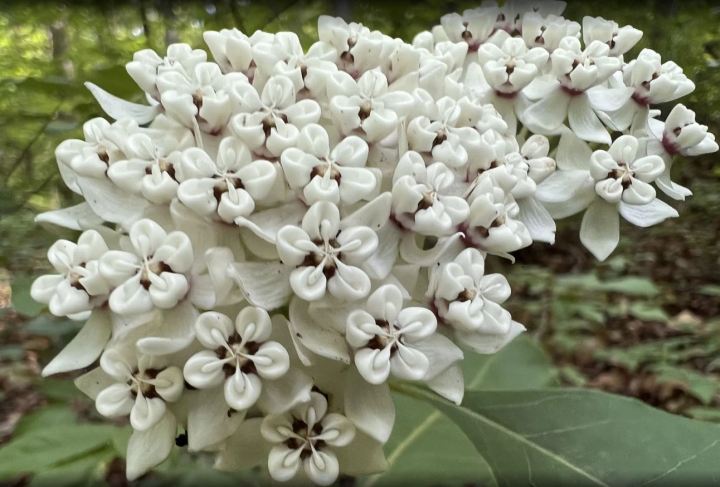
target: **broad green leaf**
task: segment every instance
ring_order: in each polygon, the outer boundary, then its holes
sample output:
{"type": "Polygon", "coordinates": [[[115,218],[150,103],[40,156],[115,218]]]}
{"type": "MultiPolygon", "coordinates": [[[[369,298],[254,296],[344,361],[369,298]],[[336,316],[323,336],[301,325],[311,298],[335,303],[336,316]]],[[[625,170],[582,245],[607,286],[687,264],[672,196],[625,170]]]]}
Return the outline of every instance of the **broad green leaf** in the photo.
{"type": "MultiPolygon", "coordinates": [[[[435,409],[414,399],[395,394],[397,414],[393,433],[385,448],[390,469],[382,474],[369,477],[360,481],[359,486],[363,487],[411,483],[415,485],[496,485],[488,466],[459,428],[435,409]]],[[[476,390],[487,389],[516,389],[545,387],[555,382],[555,371],[549,359],[530,336],[522,335],[501,351],[492,355],[481,355],[466,351],[463,363],[467,388],[476,390]]]]}
{"type": "Polygon", "coordinates": [[[25,325],[24,329],[27,333],[46,336],[56,339],[66,336],[74,335],[82,327],[83,321],[75,321],[68,319],[58,318],[47,314],[43,314],[32,319],[25,325]]]}
{"type": "Polygon", "coordinates": [[[111,461],[114,456],[114,451],[110,448],[103,448],[99,450],[91,452],[86,455],[75,458],[70,461],[44,471],[38,473],[33,476],[29,487],[53,487],[62,486],[73,487],[81,485],[102,485],[101,480],[104,475],[107,463],[111,461]]]}
{"type": "Polygon", "coordinates": [[[545,486],[687,485],[699,482],[717,482],[720,477],[717,460],[720,450],[720,427],[674,415],[652,408],[636,400],[592,390],[562,389],[467,392],[462,406],[456,406],[427,391],[411,385],[399,385],[400,391],[424,399],[440,409],[466,433],[490,466],[500,486],[528,485],[545,486]]]}
{"type": "Polygon", "coordinates": [[[45,307],[45,305],[34,301],[30,295],[30,290],[33,280],[31,276],[21,274],[15,276],[12,283],[12,306],[20,314],[31,317],[37,316],[45,307]]]}
{"type": "Polygon", "coordinates": [[[7,478],[18,474],[39,472],[110,447],[111,437],[117,428],[107,425],[83,424],[74,424],[66,422],[49,425],[44,428],[32,428],[21,435],[17,436],[0,450],[0,478],[7,478]]]}
{"type": "Polygon", "coordinates": [[[386,446],[386,455],[390,468],[382,474],[368,477],[358,482],[358,487],[389,486],[404,484],[420,486],[461,486],[473,484],[491,487],[497,485],[489,466],[478,453],[470,440],[464,436],[460,428],[433,407],[418,400],[400,395],[395,395],[395,405],[398,412],[392,435],[386,446]]]}
{"type": "MultiPolygon", "coordinates": [[[[75,423],[78,420],[76,416],[68,406],[55,405],[43,407],[23,417],[15,429],[14,434],[15,440],[10,440],[13,442],[30,434],[36,431],[41,431],[54,425],[58,425],[63,424],[67,425],[75,423]]],[[[4,452],[0,452],[1,457],[4,452]]]]}
{"type": "Polygon", "coordinates": [[[501,351],[491,355],[481,355],[465,350],[465,358],[462,363],[466,381],[466,390],[513,390],[532,389],[551,386],[555,384],[557,379],[557,372],[547,355],[530,335],[520,335],[501,351]]]}
{"type": "Polygon", "coordinates": [[[68,404],[72,401],[78,399],[87,399],[77,388],[71,380],[64,379],[44,378],[39,382],[38,386],[44,397],[50,401],[59,403],[68,404]]]}

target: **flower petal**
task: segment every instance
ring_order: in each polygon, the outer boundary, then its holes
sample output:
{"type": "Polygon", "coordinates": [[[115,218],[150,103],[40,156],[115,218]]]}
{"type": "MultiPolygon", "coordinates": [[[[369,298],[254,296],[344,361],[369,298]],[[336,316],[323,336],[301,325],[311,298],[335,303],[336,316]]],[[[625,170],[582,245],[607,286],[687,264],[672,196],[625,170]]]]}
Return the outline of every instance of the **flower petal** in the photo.
{"type": "Polygon", "coordinates": [[[580,239],[583,244],[598,260],[602,261],[606,259],[618,245],[619,241],[619,219],[617,205],[608,203],[603,200],[597,199],[588,207],[583,217],[580,233],[580,239]]]}

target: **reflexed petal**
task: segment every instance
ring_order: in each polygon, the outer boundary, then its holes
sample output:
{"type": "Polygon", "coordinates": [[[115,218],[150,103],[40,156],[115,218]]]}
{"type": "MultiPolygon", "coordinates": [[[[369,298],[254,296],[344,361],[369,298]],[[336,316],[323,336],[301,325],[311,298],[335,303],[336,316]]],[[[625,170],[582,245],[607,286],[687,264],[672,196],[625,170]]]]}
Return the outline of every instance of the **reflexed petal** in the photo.
{"type": "Polygon", "coordinates": [[[353,370],[349,370],[346,376],[347,384],[344,397],[344,411],[348,418],[362,431],[383,444],[389,439],[395,419],[395,407],[387,384],[372,385],[367,383],[362,377],[353,370]]]}
{"type": "Polygon", "coordinates": [[[597,200],[589,206],[583,218],[580,233],[580,239],[584,246],[600,261],[605,260],[617,246],[619,241],[619,221],[617,205],[606,202],[602,200],[597,200]]]}
{"type": "Polygon", "coordinates": [[[621,202],[618,207],[620,213],[624,219],[633,224],[640,227],[648,227],[661,222],[668,218],[674,218],[679,216],[676,210],[666,203],[658,199],[653,199],[651,202],[643,205],[635,205],[621,202]]]}
{"type": "Polygon", "coordinates": [[[143,475],[149,470],[162,462],[167,458],[174,446],[174,441],[177,431],[177,424],[175,418],[172,414],[165,414],[156,425],[145,431],[134,431],[129,440],[126,457],[127,461],[126,468],[126,473],[128,480],[132,481],[143,475]]]}
{"type": "Polygon", "coordinates": [[[95,311],[79,332],[47,366],[42,371],[43,376],[79,369],[92,364],[100,355],[111,334],[111,322],[107,312],[95,311]]]}
{"type": "Polygon", "coordinates": [[[589,100],[586,96],[581,95],[572,99],[569,105],[568,112],[568,122],[570,127],[577,136],[586,141],[607,144],[611,144],[611,139],[607,130],[602,124],[594,112],[589,100]]]}

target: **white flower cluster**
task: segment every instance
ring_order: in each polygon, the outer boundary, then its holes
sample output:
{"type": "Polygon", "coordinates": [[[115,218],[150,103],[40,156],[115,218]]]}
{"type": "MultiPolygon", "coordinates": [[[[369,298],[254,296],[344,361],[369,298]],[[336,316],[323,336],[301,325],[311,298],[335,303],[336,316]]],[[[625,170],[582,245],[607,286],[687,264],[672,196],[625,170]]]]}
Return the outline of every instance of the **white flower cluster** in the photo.
{"type": "Polygon", "coordinates": [[[250,37],[235,29],[204,33],[214,60],[184,44],[171,45],[164,56],[147,49],[137,53],[126,69],[148,98],[146,106],[121,100],[92,84],[87,85],[114,123],[101,118],[86,122],[84,140],[66,140],[57,149],[58,167],[66,185],[86,200],[77,206],[40,215],[37,220],[82,232],[76,243],[59,239],[47,253],[56,273],[36,279],[31,294],[54,314],[88,322],[43,372],[47,375],[96,366],[75,381],[105,417],[128,417],[134,431],[127,450],[127,476],[135,479],[168,457],[178,431],[186,431],[190,451],[216,451],[218,468],[237,469],[263,464],[276,481],[306,477],[320,486],[333,483],[340,473],[360,476],[386,467],[382,447],[391,434],[395,413],[388,383],[393,380],[417,381],[457,404],[463,398],[462,350],[493,354],[524,330],[503,306],[511,291],[504,276],[484,272],[487,256],[507,257],[535,241],[554,243],[555,219],[585,211],[579,237],[596,258],[605,259],[619,243],[619,214],[634,225],[649,226],[678,214],[657,196],[654,185],[671,198],[682,199],[691,192],[670,180],[672,158],[717,151],[715,139],[684,105],[675,105],[663,123],[652,104],[672,102],[695,88],[678,66],[647,48],[629,63],[623,57],[642,37],[638,29],[587,16],[581,25],[560,16],[564,2],[528,3],[507,2],[443,16],[439,25],[408,43],[338,18],[319,17],[317,42],[305,51],[295,34],[256,32],[250,37]]]}

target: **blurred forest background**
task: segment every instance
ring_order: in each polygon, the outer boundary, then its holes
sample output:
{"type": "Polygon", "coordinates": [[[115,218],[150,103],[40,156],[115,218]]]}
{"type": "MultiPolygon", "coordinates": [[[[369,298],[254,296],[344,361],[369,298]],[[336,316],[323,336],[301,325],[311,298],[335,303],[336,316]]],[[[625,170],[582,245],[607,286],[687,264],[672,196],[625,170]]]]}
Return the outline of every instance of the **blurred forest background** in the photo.
{"type": "MultiPolygon", "coordinates": [[[[79,328],[77,323],[51,317],[28,296],[32,279],[48,268],[44,252],[58,236],[32,223],[36,213],[76,203],[78,197],[61,186],[53,150],[62,139],[81,138],[83,121],[103,114],[82,83],[90,80],[118,96],[140,100],[140,93],[123,68],[138,49],[151,48],[163,53],[168,43],[182,41],[203,48],[202,31],[236,26],[250,35],[255,29],[296,31],[307,46],[315,37],[318,14],[339,14],[409,41],[418,32],[434,25],[443,13],[474,6],[474,2],[429,0],[409,2],[212,0],[208,1],[137,0],[89,3],[37,2],[0,3],[0,485],[33,485],[103,481],[114,486],[125,485],[122,461],[127,430],[99,421],[92,404],[75,393],[70,379],[38,380],[39,370],[79,328]]],[[[490,385],[501,388],[521,387],[530,367],[548,383],[595,388],[632,396],[669,411],[707,421],[720,421],[720,168],[714,154],[675,164],[674,180],[693,189],[695,196],[677,205],[681,218],[645,230],[623,225],[621,246],[610,260],[599,265],[578,242],[579,218],[561,222],[555,247],[539,244],[519,253],[514,266],[500,263],[512,284],[511,312],[531,330],[497,360],[508,362],[505,374],[490,385]]],[[[720,134],[720,9],[711,2],[661,1],[607,2],[570,2],[565,16],[580,21],[583,15],[603,16],[641,29],[646,34],[627,59],[646,46],[679,63],[698,88],[682,101],[696,112],[698,120],[720,134]]],[[[164,471],[141,479],[139,485],[193,485],[197,480],[238,485],[238,477],[209,473],[207,459],[188,460],[182,450],[164,471]]],[[[472,448],[453,426],[443,424],[436,441],[472,448]]],[[[398,435],[407,435],[428,411],[418,408],[408,423],[398,425],[398,435]]],[[[388,446],[394,469],[399,456],[412,456],[413,449],[393,450],[397,437],[388,446]]],[[[399,470],[364,483],[390,484],[403,475],[399,470]]],[[[465,473],[476,483],[483,483],[470,465],[465,473]]],[[[485,372],[494,364],[477,359],[485,372]]]]}

